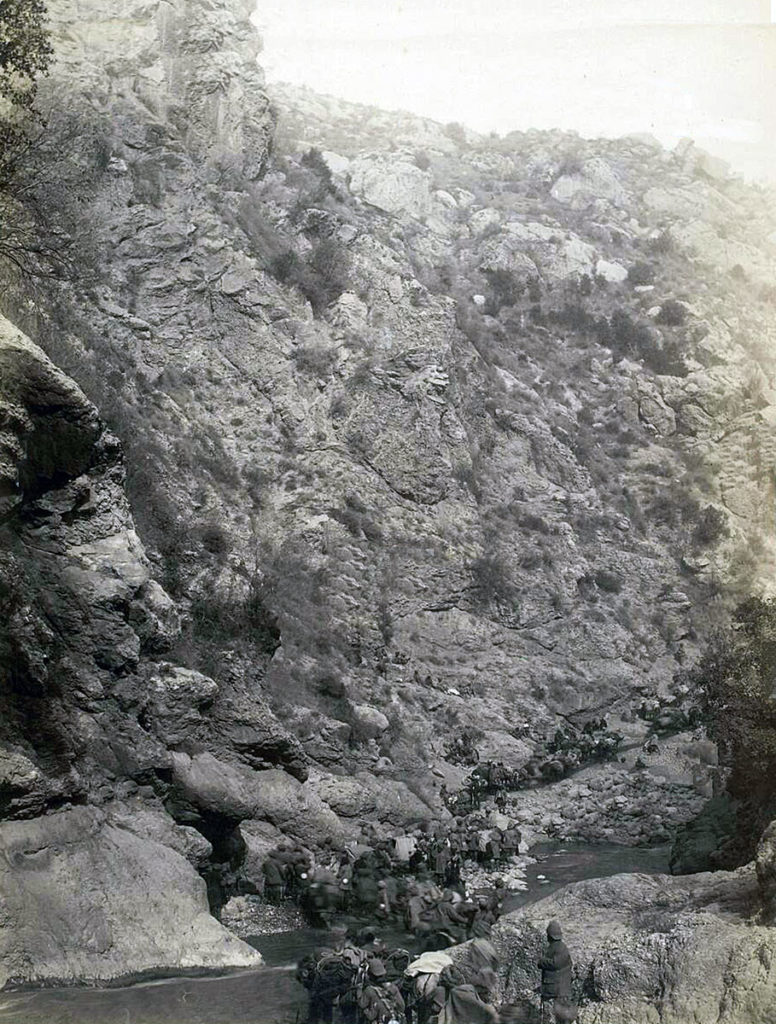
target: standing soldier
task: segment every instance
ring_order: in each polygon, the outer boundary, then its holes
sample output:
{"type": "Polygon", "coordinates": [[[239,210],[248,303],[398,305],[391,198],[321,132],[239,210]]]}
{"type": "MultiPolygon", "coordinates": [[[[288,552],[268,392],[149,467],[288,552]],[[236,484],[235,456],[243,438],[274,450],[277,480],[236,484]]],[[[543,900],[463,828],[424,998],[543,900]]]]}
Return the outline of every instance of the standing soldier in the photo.
{"type": "Polygon", "coordinates": [[[541,1024],[558,1024],[562,1021],[573,1021],[575,1014],[571,998],[572,960],[568,949],[562,939],[562,929],[558,920],[552,920],[547,927],[547,936],[548,942],[538,966],[541,971],[541,1024]]]}

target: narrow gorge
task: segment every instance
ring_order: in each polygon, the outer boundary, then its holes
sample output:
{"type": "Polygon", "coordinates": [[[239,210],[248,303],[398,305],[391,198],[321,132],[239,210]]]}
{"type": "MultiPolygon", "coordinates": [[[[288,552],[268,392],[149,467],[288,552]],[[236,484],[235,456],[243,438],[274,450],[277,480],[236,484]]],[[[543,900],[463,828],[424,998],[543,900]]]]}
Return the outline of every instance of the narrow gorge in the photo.
{"type": "MultiPolygon", "coordinates": [[[[252,0],[125,0],[48,0],[54,61],[37,94],[46,125],[34,156],[33,189],[51,214],[35,229],[67,258],[32,277],[11,260],[0,261],[0,1020],[26,1020],[11,990],[123,982],[211,970],[267,967],[238,920],[246,903],[262,905],[266,854],[287,840],[314,852],[454,825],[475,764],[499,766],[513,781],[498,812],[520,828],[522,855],[539,842],[665,849],[665,873],[640,870],[577,881],[503,915],[493,929],[504,1003],[530,990],[546,921],[561,918],[573,953],[581,1024],[751,1024],[776,1020],[775,790],[753,787],[750,803],[736,801],[734,753],[742,741],[714,724],[700,694],[725,631],[751,629],[768,674],[773,670],[776,428],[776,211],[772,190],[745,183],[687,139],[670,151],[648,136],[590,140],[557,130],[488,135],[263,81],[252,0]]],[[[762,729],[776,721],[767,692],[762,729]]]]}

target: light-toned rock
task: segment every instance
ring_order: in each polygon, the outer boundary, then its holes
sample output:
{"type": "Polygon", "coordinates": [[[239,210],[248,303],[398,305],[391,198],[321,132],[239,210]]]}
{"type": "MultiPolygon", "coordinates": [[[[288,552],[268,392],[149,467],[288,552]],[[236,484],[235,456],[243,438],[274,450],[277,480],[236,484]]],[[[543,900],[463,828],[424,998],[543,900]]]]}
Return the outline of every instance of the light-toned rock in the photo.
{"type": "Polygon", "coordinates": [[[490,239],[480,250],[480,266],[483,271],[506,271],[523,280],[538,277],[539,272],[535,263],[518,242],[510,237],[490,239]]]}
{"type": "Polygon", "coordinates": [[[498,210],[486,207],[472,213],[469,219],[469,224],[473,233],[479,233],[489,229],[500,224],[502,220],[502,215],[498,210]]]}
{"type": "Polygon", "coordinates": [[[167,744],[176,746],[196,736],[205,734],[203,712],[211,706],[218,692],[218,687],[212,679],[196,671],[167,663],[161,663],[147,676],[147,713],[151,727],[167,744]]]}
{"type": "Polygon", "coordinates": [[[491,938],[502,957],[502,980],[507,1000],[530,997],[537,983],[537,962],[547,921],[558,918],[574,961],[574,991],[580,1003],[579,1024],[608,1024],[615,1020],[629,1024],[687,1024],[691,1021],[744,1024],[767,1019],[776,1000],[776,937],[770,928],[753,927],[748,919],[758,894],[751,866],[733,874],[721,873],[677,878],[661,875],[622,875],[567,886],[551,896],[500,920],[491,938]]]}
{"type": "Polygon", "coordinates": [[[619,283],[627,279],[628,271],[622,264],[601,259],[596,262],[595,273],[610,283],[619,283]]]}
{"type": "Polygon", "coordinates": [[[329,150],[323,150],[321,154],[325,162],[332,174],[344,177],[349,171],[351,162],[348,158],[329,150]]]}
{"type": "Polygon", "coordinates": [[[141,839],[150,841],[169,847],[181,855],[199,872],[206,866],[213,852],[212,846],[204,836],[192,826],[179,824],[173,821],[160,805],[151,804],[136,796],[109,803],[103,808],[108,825],[127,830],[141,839]]]}
{"type": "Polygon", "coordinates": [[[580,172],[563,175],[557,179],[551,190],[551,194],[557,201],[565,204],[581,198],[595,199],[600,198],[606,199],[614,203],[622,203],[625,198],[625,192],[619,180],[609,164],[603,159],[596,157],[585,162],[580,172]]]}
{"type": "Polygon", "coordinates": [[[439,204],[448,209],[457,209],[458,204],[454,196],[449,192],[442,189],[438,189],[433,192],[434,198],[439,204]]]}
{"type": "Polygon", "coordinates": [[[0,889],[4,911],[0,925],[0,986],[12,979],[31,982],[87,980],[104,981],[142,970],[252,966],[261,963],[261,955],[226,931],[209,913],[205,883],[181,855],[151,838],[142,838],[109,822],[104,813],[94,808],[77,808],[31,821],[0,824],[0,889]]]}
{"type": "Polygon", "coordinates": [[[334,813],[313,791],[285,772],[278,769],[255,771],[241,765],[228,764],[207,753],[198,754],[193,757],[176,751],[172,755],[173,783],[178,799],[201,812],[214,813],[235,824],[247,819],[263,819],[287,834],[310,844],[324,837],[342,838],[343,827],[334,813]]]}
{"type": "Polygon", "coordinates": [[[350,190],[368,203],[388,213],[418,218],[429,214],[431,210],[430,176],[415,165],[404,160],[381,157],[371,157],[354,160],[351,169],[350,190]]]}
{"type": "Polygon", "coordinates": [[[394,830],[413,827],[439,813],[439,809],[416,794],[403,781],[386,777],[375,778],[371,773],[361,771],[352,778],[337,776],[325,776],[310,780],[307,785],[339,815],[346,820],[369,821],[386,826],[388,834],[394,834],[394,830]]]}
{"type": "Polygon", "coordinates": [[[673,434],[676,429],[676,416],[673,409],[664,401],[657,388],[644,382],[639,385],[639,415],[642,421],[653,427],[658,434],[667,436],[673,434]]]}
{"type": "Polygon", "coordinates": [[[384,732],[389,726],[389,720],[383,713],[373,706],[366,704],[355,704],[352,709],[354,720],[359,730],[366,735],[376,738],[384,732]]]}

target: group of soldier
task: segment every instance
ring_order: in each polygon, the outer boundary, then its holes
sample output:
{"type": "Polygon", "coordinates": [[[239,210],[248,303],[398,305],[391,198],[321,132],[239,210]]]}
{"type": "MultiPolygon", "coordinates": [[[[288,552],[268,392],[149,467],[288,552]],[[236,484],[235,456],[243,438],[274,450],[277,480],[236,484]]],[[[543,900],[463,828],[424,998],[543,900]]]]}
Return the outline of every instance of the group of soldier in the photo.
{"type": "Polygon", "coordinates": [[[300,962],[296,976],[309,993],[308,1024],[399,1024],[558,1024],[575,1020],[576,1008],[572,1001],[572,962],[558,921],[551,921],[547,929],[547,944],[537,965],[541,978],[537,1001],[531,992],[518,1001],[497,1006],[499,954],[486,938],[474,938],[455,960],[446,952],[427,952],[415,957],[405,948],[389,948],[367,929],[355,936],[347,934],[345,929],[332,929],[330,945],[315,950],[300,962]]]}
{"type": "Polygon", "coordinates": [[[442,795],[448,809],[454,813],[462,813],[480,809],[483,801],[492,796],[498,809],[505,813],[508,802],[508,793],[563,778],[591,762],[610,760],[616,757],[623,739],[621,734],[609,729],[605,718],[589,721],[582,729],[570,728],[559,728],[552,737],[537,746],[530,758],[518,768],[511,768],[493,760],[477,763],[458,792],[450,795],[443,786],[442,795]]]}
{"type": "Polygon", "coordinates": [[[433,831],[419,829],[408,835],[362,843],[354,843],[337,850],[329,839],[314,853],[298,844],[285,843],[268,852],[263,865],[265,900],[274,904],[290,898],[300,904],[312,924],[329,926],[337,915],[352,914],[376,921],[393,921],[432,943],[436,935],[455,941],[485,934],[497,916],[498,904],[505,891],[497,886],[489,895],[466,899],[462,874],[467,860],[488,867],[499,867],[517,854],[521,837],[517,827],[488,827],[484,818],[476,815],[457,818],[451,826],[433,831]]]}

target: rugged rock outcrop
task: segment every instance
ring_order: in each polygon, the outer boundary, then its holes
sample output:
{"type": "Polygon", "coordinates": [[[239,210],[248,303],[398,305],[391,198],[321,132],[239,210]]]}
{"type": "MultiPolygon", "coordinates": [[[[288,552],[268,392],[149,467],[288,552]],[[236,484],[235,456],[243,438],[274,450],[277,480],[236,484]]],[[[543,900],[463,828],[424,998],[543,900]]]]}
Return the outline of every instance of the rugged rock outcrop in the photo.
{"type": "MultiPolygon", "coordinates": [[[[243,155],[242,169],[250,179],[257,176],[265,165],[272,139],[273,121],[263,86],[263,73],[256,60],[261,43],[249,19],[255,4],[241,0],[225,5],[186,0],[156,5],[136,0],[122,4],[119,11],[99,0],[59,0],[50,7],[56,31],[56,56],[60,78],[75,92],[94,90],[104,100],[129,99],[178,131],[188,150],[210,160],[226,153],[243,155]]],[[[130,147],[138,140],[124,139],[130,147]]]]}
{"type": "MultiPolygon", "coordinates": [[[[517,766],[550,741],[561,715],[579,725],[605,714],[638,746],[650,727],[632,711],[644,692],[666,692],[740,594],[773,587],[772,466],[776,460],[772,213],[765,198],[682,148],[673,155],[640,138],[594,143],[557,132],[514,133],[501,140],[288,89],[274,89],[274,114],[262,86],[248,1],[123,3],[119,17],[100,0],[50,0],[57,63],[47,101],[68,105],[100,139],[87,226],[101,269],[100,281],[49,281],[30,294],[24,281],[8,278],[3,307],[90,396],[5,321],[0,322],[0,555],[2,810],[6,820],[40,817],[41,829],[66,804],[88,804],[132,820],[205,878],[214,909],[239,886],[257,886],[262,849],[279,837],[347,836],[365,819],[389,832],[444,813],[440,780],[455,788],[465,775],[452,742],[472,728],[479,753],[517,766]]],[[[664,792],[680,785],[670,827],[697,803],[693,781],[668,779],[664,792]]]]}
{"type": "MultiPolygon", "coordinates": [[[[210,916],[204,876],[222,854],[209,843],[195,814],[179,826],[164,808],[172,764],[170,748],[208,737],[209,715],[220,691],[213,680],[179,666],[149,661],[146,654],[168,648],[180,629],[172,600],[154,581],[126,501],[121,449],[80,389],[19,331],[2,318],[0,325],[3,508],[0,583],[3,617],[0,644],[2,723],[0,731],[0,800],[5,821],[0,828],[4,868],[0,884],[5,911],[0,932],[2,981],[103,979],[152,968],[258,963],[255,953],[237,941],[210,916]]],[[[275,750],[294,749],[294,743],[275,722],[275,750]]],[[[262,721],[265,732],[273,731],[269,712],[262,721]]]]}
{"type": "MultiPolygon", "coordinates": [[[[553,731],[557,711],[591,714],[642,686],[667,689],[738,591],[767,584],[774,555],[768,513],[774,383],[767,299],[706,249],[696,257],[679,236],[700,221],[728,245],[748,245],[761,269],[773,266],[767,209],[757,194],[732,181],[712,181],[647,140],[590,143],[558,133],[513,134],[499,141],[286,88],[273,92],[280,123],[274,157],[234,123],[273,126],[252,62],[256,51],[244,5],[182,3],[154,12],[130,5],[124,15],[130,42],[117,66],[109,36],[92,61],[85,60],[105,12],[93,0],[78,30],[65,0],[51,5],[61,87],[85,94],[85,114],[111,118],[110,157],[96,187],[93,226],[105,253],[102,281],[89,295],[70,284],[54,289],[29,326],[51,354],[74,372],[127,446],[129,497],[155,573],[182,613],[187,666],[221,687],[210,717],[222,740],[257,772],[278,763],[301,780],[306,756],[328,770],[371,773],[389,757],[388,775],[438,814],[440,802],[423,776],[431,762],[447,773],[445,746],[473,719],[482,751],[504,751],[513,763],[527,754],[519,723],[532,722],[528,747],[553,731]],[[214,67],[229,69],[184,124],[176,114],[214,67]],[[277,747],[260,722],[274,715],[294,734],[277,747]]],[[[150,581],[130,621],[144,649],[170,641],[169,611],[155,606],[150,581]]],[[[7,304],[26,323],[24,296],[12,288],[7,304]]],[[[183,723],[189,741],[201,737],[191,713],[183,723]]]]}
{"type": "Polygon", "coordinates": [[[733,873],[704,874],[681,878],[640,875],[621,875],[566,887],[546,899],[500,920],[492,938],[502,957],[503,998],[512,1002],[531,996],[538,982],[538,962],[547,923],[555,918],[561,921],[574,962],[574,993],[580,1004],[579,1024],[601,1024],[615,1020],[628,1024],[685,1024],[718,1021],[722,1024],[743,1024],[771,1018],[776,1000],[776,937],[772,929],[752,924],[751,915],[758,905],[757,886],[752,866],[733,873]]]}
{"type": "Polygon", "coordinates": [[[167,845],[144,834],[137,818],[130,833],[104,809],[79,807],[31,820],[0,824],[0,890],[4,906],[0,936],[0,983],[52,981],[104,981],[135,972],[203,967],[252,966],[261,963],[261,955],[226,931],[210,914],[205,883],[186,860],[167,845]]]}

